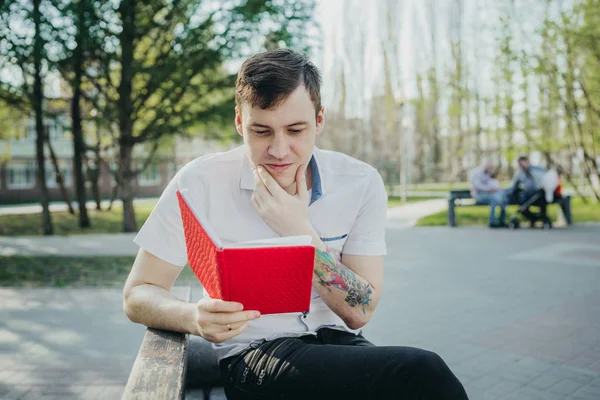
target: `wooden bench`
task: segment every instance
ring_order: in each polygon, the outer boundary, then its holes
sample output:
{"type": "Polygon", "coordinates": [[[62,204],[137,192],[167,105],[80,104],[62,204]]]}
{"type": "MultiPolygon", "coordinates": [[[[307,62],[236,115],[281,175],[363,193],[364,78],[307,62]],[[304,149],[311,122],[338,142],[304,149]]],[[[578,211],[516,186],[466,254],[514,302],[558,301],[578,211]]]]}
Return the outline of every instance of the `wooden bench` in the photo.
{"type": "MultiPolygon", "coordinates": [[[[458,206],[472,205],[470,206],[482,206],[485,204],[480,204],[474,201],[471,195],[471,190],[453,190],[449,192],[448,201],[448,226],[455,227],[457,226],[456,221],[456,213],[455,208],[458,206]]],[[[556,195],[552,204],[559,204],[564,215],[566,221],[568,225],[572,225],[571,204],[571,196],[567,195],[558,197],[556,195]]],[[[509,205],[519,205],[514,199],[510,199],[509,205]]]]}
{"type": "MultiPolygon", "coordinates": [[[[201,372],[205,369],[201,359],[202,353],[207,351],[207,343],[204,339],[187,334],[151,328],[147,329],[121,399],[126,400],[134,399],[153,400],[181,399],[190,400],[226,400],[223,388],[219,386],[217,373],[213,371],[209,372],[206,380],[202,380],[201,372]],[[193,380],[187,378],[193,375],[193,380]]],[[[172,292],[182,300],[189,302],[191,298],[191,288],[175,287],[172,292]]]]}

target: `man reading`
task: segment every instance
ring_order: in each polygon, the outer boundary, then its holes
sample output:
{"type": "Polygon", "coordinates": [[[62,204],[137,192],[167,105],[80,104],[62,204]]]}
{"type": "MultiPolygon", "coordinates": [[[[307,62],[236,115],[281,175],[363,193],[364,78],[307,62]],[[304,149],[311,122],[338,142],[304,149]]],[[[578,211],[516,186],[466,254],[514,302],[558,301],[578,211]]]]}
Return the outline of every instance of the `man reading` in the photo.
{"type": "Polygon", "coordinates": [[[383,181],[376,169],[347,155],[315,148],[315,140],[324,130],[325,115],[320,96],[321,77],[315,66],[303,55],[286,48],[259,54],[245,61],[239,72],[236,83],[235,127],[244,140],[243,146],[227,152],[200,157],[184,166],[171,181],[135,239],[140,249],[124,288],[124,309],[130,320],[147,326],[198,335],[209,341],[217,355],[228,399],[467,399],[464,388],[442,359],[433,352],[409,347],[372,345],[360,332],[375,312],[382,290],[387,196],[383,181]],[[316,251],[310,308],[309,312],[262,315],[238,303],[205,297],[195,304],[180,301],[169,292],[187,260],[185,240],[176,191],[188,188],[187,198],[201,205],[206,217],[225,243],[297,235],[310,235],[316,251]]]}

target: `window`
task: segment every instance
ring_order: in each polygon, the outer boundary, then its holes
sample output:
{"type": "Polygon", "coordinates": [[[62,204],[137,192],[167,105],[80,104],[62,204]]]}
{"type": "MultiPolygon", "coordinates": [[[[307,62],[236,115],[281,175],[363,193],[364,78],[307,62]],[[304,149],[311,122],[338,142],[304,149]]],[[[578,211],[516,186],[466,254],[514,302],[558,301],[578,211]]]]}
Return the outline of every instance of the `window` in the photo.
{"type": "MultiPolygon", "coordinates": [[[[71,186],[72,182],[72,170],[71,163],[67,161],[63,160],[58,160],[58,167],[62,174],[64,180],[64,184],[67,188],[71,186]]],[[[45,172],[46,178],[46,184],[48,188],[57,188],[58,184],[56,180],[56,174],[54,166],[51,161],[47,161],[45,166],[46,170],[45,172]]]]}
{"type": "MultiPolygon", "coordinates": [[[[160,184],[161,180],[159,166],[153,163],[149,164],[145,169],[139,176],[139,186],[154,186],[160,184]]],[[[142,168],[142,165],[139,165],[138,168],[142,168]]]]}
{"type": "MultiPolygon", "coordinates": [[[[64,138],[64,134],[65,126],[63,123],[63,118],[54,118],[52,119],[46,119],[44,122],[44,126],[51,142],[54,142],[64,138]]],[[[30,119],[27,124],[25,131],[22,136],[19,135],[18,139],[31,141],[35,140],[37,136],[35,119],[30,119]]]]}
{"type": "Polygon", "coordinates": [[[61,140],[64,136],[64,127],[62,123],[62,118],[55,118],[47,120],[46,125],[47,126],[49,139],[53,142],[61,140]]]}
{"type": "Polygon", "coordinates": [[[12,161],[8,163],[6,167],[7,181],[7,189],[29,189],[35,187],[36,177],[35,178],[36,170],[35,161],[31,160],[29,161],[12,161]]]}
{"type": "Polygon", "coordinates": [[[29,120],[24,135],[19,137],[20,140],[34,140],[36,137],[36,133],[35,120],[29,120]]]}

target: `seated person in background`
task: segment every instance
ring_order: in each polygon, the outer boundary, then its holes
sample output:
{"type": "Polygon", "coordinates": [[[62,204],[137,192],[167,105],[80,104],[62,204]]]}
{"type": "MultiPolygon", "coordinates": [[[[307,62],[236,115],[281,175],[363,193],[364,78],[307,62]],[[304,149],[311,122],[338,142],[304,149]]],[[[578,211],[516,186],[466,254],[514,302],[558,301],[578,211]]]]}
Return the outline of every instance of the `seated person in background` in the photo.
{"type": "Polygon", "coordinates": [[[498,181],[495,177],[496,176],[495,167],[491,160],[485,160],[480,166],[473,170],[471,177],[472,190],[471,194],[478,204],[490,205],[489,227],[493,228],[500,227],[508,227],[505,221],[506,215],[507,198],[498,181]],[[496,208],[500,206],[500,215],[498,221],[496,218],[496,208]]]}
{"type": "Polygon", "coordinates": [[[279,49],[257,55],[244,62],[236,82],[235,126],[245,145],[227,152],[200,157],[184,166],[171,181],[135,239],[140,249],[124,288],[124,311],[132,321],[148,326],[198,335],[209,341],[218,359],[227,399],[378,399],[465,400],[467,395],[462,385],[443,360],[435,353],[417,348],[401,346],[375,346],[362,335],[361,329],[371,319],[382,292],[387,196],[382,178],[375,168],[343,154],[315,148],[315,138],[323,132],[325,117],[320,95],[321,78],[317,69],[306,57],[288,49],[279,49]],[[239,303],[205,297],[195,304],[180,301],[172,295],[171,288],[187,262],[186,243],[175,190],[188,187],[190,196],[202,205],[219,237],[235,242],[284,236],[311,235],[316,250],[310,311],[303,313],[261,315],[239,303]]]}
{"type": "Polygon", "coordinates": [[[547,206],[546,197],[544,190],[544,183],[545,177],[548,171],[545,167],[531,165],[527,155],[520,155],[518,159],[519,168],[513,178],[512,186],[506,191],[509,198],[516,198],[519,204],[523,204],[533,197],[537,195],[537,199],[530,205],[540,207],[540,214],[535,214],[528,208],[520,212],[531,222],[532,227],[537,219],[545,221],[549,220],[546,213],[547,206]]]}

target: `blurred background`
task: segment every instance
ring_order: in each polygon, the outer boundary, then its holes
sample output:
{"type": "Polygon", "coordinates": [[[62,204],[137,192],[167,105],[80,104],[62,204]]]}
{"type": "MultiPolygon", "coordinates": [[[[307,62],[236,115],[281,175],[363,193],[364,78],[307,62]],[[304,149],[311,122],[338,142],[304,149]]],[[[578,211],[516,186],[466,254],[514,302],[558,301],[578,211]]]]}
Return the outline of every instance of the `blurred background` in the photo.
{"type": "Polygon", "coordinates": [[[43,211],[42,231],[47,234],[54,231],[49,201],[65,201],[83,229],[92,224],[84,203],[119,200],[123,206],[122,231],[129,232],[137,230],[133,199],[158,196],[179,167],[198,156],[240,145],[233,123],[234,76],[245,57],[266,49],[289,47],[306,52],[322,71],[324,104],[327,114],[327,128],[317,145],[349,154],[378,167],[392,196],[444,196],[450,188],[468,187],[468,172],[486,158],[492,158],[500,168],[499,179],[504,182],[513,177],[518,153],[529,154],[533,163],[559,170],[565,186],[586,203],[600,199],[599,167],[600,155],[600,0],[379,0],[368,4],[357,0],[122,1],[4,0],[0,7],[0,204],[39,202],[43,211]]]}
{"type": "MultiPolygon", "coordinates": [[[[241,143],[233,124],[234,76],[245,57],[275,47],[290,47],[307,53],[322,71],[324,104],[327,114],[327,129],[317,145],[349,154],[377,166],[392,194],[435,196],[468,181],[468,172],[488,156],[500,166],[499,179],[508,181],[515,170],[517,154],[528,153],[534,163],[560,170],[565,185],[587,202],[600,199],[599,171],[600,67],[600,0],[433,0],[421,1],[381,0],[367,4],[357,0],[121,1],[4,0],[0,7],[0,204],[40,202],[43,209],[43,232],[53,232],[48,202],[65,200],[74,209],[87,201],[120,200],[123,205],[122,231],[137,230],[133,198],[158,196],[179,167],[197,156],[234,147],[241,143]]],[[[80,227],[91,225],[85,207],[78,207],[80,227]]]]}
{"type": "MultiPolygon", "coordinates": [[[[289,47],[307,53],[322,72],[326,128],[316,145],[350,154],[377,167],[388,189],[386,279],[381,304],[365,332],[375,344],[419,346],[438,352],[462,381],[472,399],[597,400],[600,396],[600,204],[600,0],[26,0],[0,0],[0,399],[120,399],[146,328],[128,320],[122,310],[122,288],[138,250],[132,240],[171,178],[186,163],[203,154],[228,150],[243,143],[234,128],[234,86],[237,70],[247,57],[270,48],[289,47]],[[455,211],[451,193],[471,188],[470,173],[488,158],[496,167],[501,188],[509,186],[520,154],[528,154],[532,164],[559,171],[563,197],[570,200],[573,225],[565,227],[558,204],[547,207],[556,229],[488,230],[489,208],[458,199],[455,211]],[[447,229],[452,215],[461,227],[447,229]]],[[[199,300],[203,290],[190,268],[183,268],[175,286],[192,286],[192,300],[199,300]]]]}

